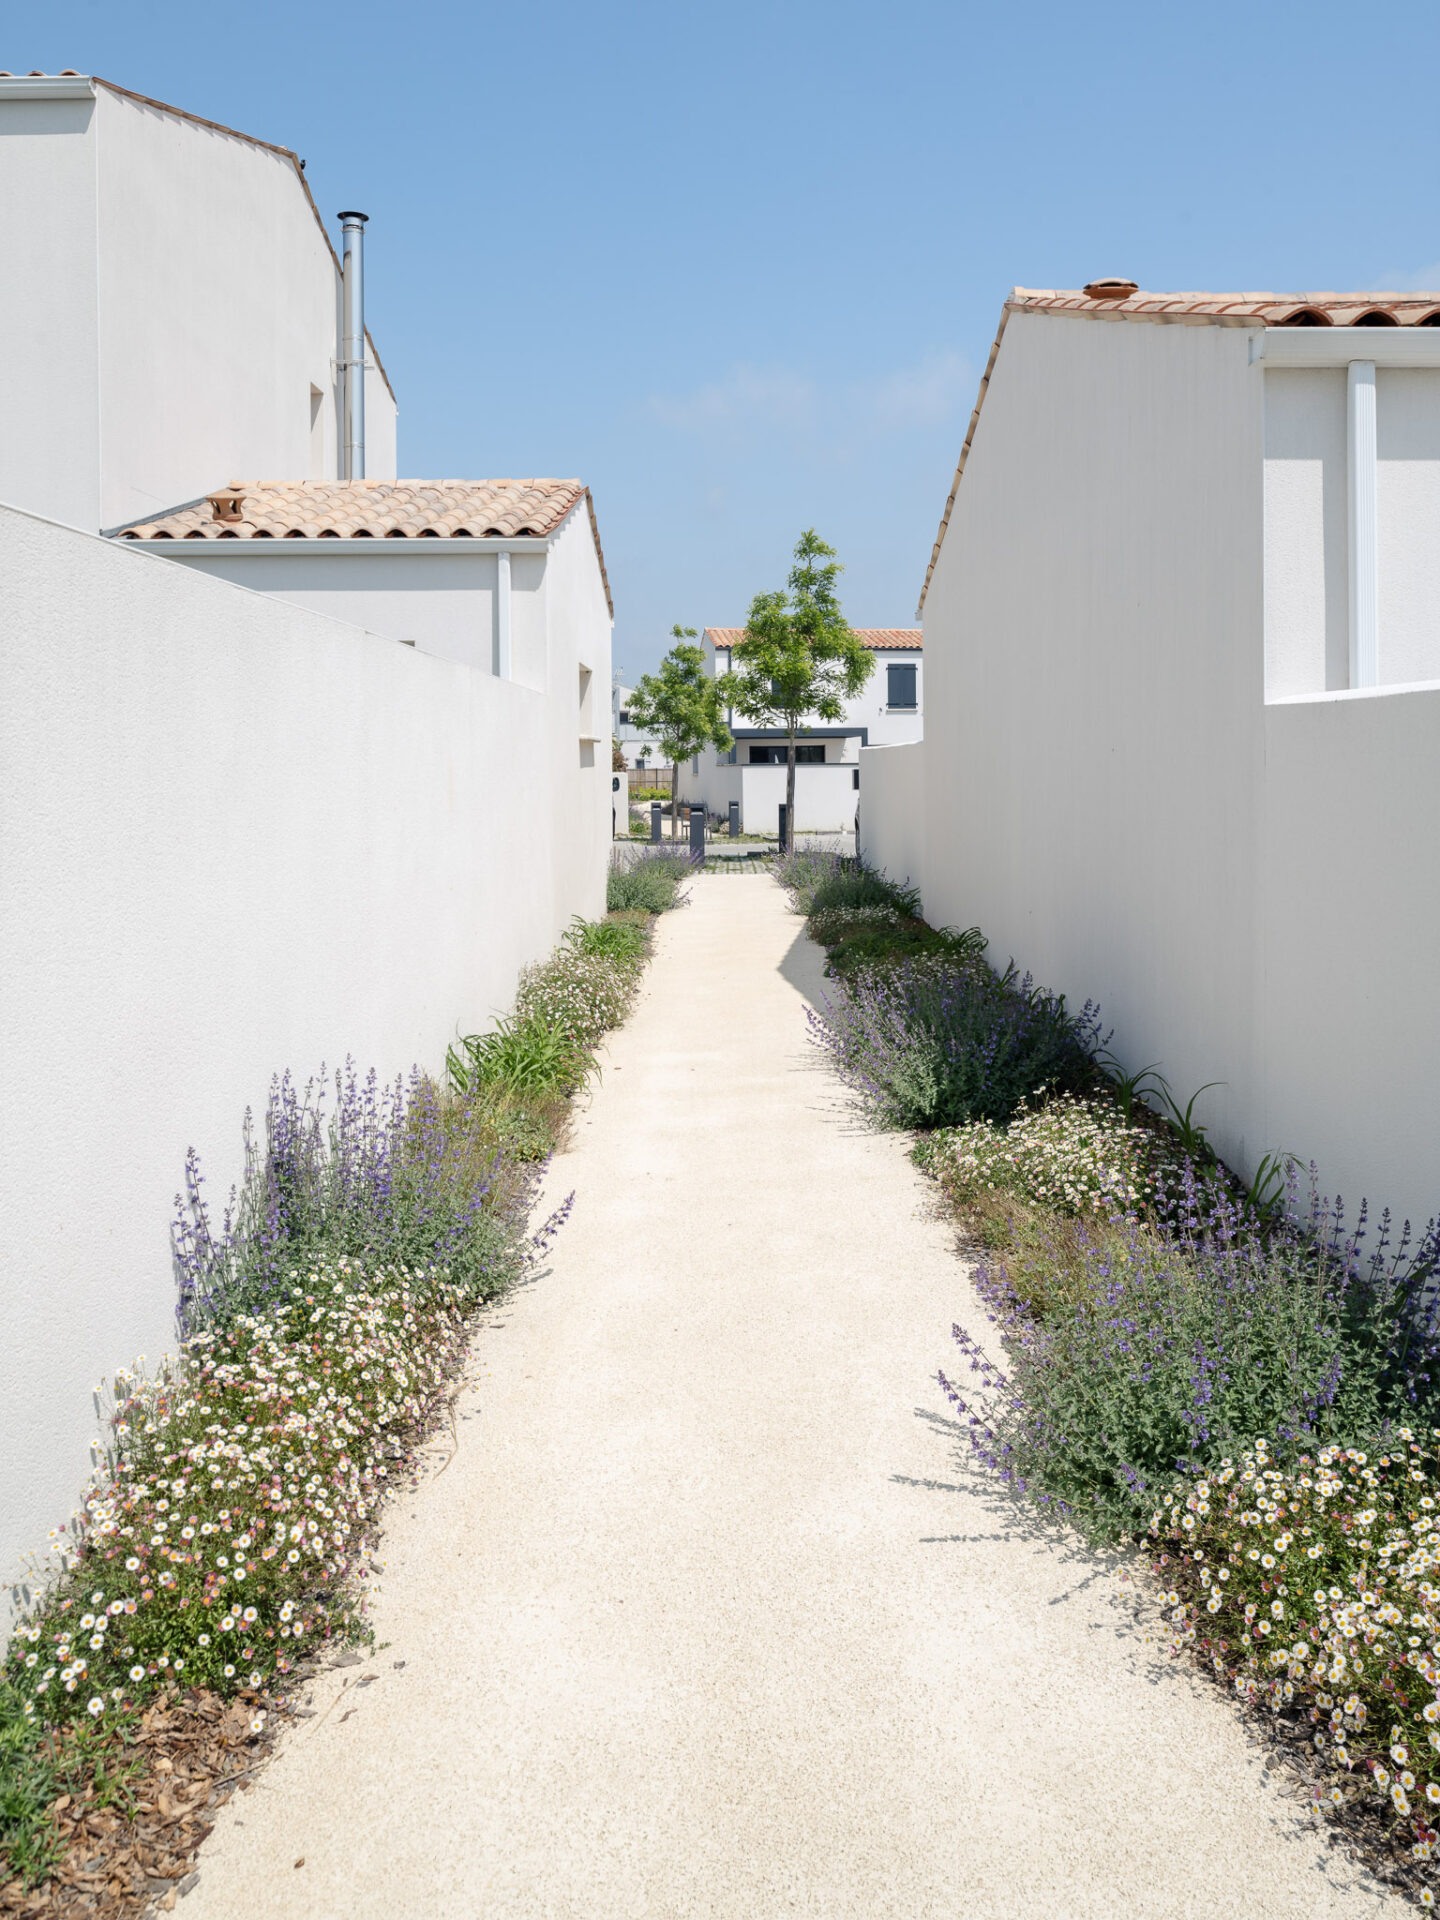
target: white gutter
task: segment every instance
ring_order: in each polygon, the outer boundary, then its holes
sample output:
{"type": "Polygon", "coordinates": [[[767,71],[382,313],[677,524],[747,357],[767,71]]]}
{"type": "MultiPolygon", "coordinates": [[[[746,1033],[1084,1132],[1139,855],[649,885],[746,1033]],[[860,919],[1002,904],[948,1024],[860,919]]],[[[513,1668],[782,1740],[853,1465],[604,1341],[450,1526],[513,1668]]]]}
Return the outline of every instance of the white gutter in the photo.
{"type": "Polygon", "coordinates": [[[495,553],[546,555],[555,536],[417,537],[328,538],[309,536],[303,538],[167,539],[125,539],[121,530],[106,533],[106,537],[129,549],[177,559],[229,559],[237,557],[297,558],[336,555],[373,556],[381,552],[433,558],[495,553]]]}
{"type": "Polygon", "coordinates": [[[0,76],[0,101],[13,100],[48,101],[94,98],[94,84],[91,76],[75,75],[36,75],[32,76],[0,76]]]}
{"type": "Polygon", "coordinates": [[[1251,338],[1250,361],[1277,368],[1340,368],[1360,360],[1381,367],[1440,368],[1440,328],[1416,326],[1385,327],[1276,327],[1259,329],[1251,338]]]}

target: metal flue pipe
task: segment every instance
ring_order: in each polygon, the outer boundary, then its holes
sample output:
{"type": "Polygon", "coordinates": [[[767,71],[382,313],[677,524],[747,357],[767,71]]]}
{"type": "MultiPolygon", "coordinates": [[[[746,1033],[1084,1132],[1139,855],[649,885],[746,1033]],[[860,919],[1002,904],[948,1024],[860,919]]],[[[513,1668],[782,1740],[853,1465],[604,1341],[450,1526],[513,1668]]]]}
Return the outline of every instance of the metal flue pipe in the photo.
{"type": "Polygon", "coordinates": [[[363,234],[368,215],[350,210],[339,214],[342,225],[342,328],[341,351],[342,445],[341,476],[346,480],[365,478],[364,378],[365,342],[363,263],[363,234]]]}

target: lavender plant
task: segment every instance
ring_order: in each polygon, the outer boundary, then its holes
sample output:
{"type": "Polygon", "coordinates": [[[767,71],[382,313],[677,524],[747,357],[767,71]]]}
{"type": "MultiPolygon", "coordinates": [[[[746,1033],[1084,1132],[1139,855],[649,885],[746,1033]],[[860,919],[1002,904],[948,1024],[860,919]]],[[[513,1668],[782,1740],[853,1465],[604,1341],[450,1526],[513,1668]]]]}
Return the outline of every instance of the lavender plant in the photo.
{"type": "Polygon", "coordinates": [[[1092,1076],[1091,1055],[1099,1040],[1098,1010],[1088,1002],[1078,1015],[1068,1010],[1064,997],[1036,988],[1029,974],[1018,978],[1013,965],[1001,976],[975,961],[923,957],[855,976],[846,995],[808,1014],[813,1039],[831,1055],[841,1076],[859,1093],[883,1126],[924,1128],[959,1125],[972,1120],[1005,1121],[1036,1093],[1080,1090],[1092,1076]]]}
{"type": "Polygon", "coordinates": [[[171,1233],[181,1333],[189,1335],[209,1320],[280,1305],[291,1296],[295,1270],[319,1259],[345,1258],[370,1264],[445,1269],[477,1296],[500,1290],[514,1276],[518,1225],[531,1196],[527,1183],[503,1171],[499,1155],[477,1167],[469,1120],[463,1109],[448,1109],[434,1083],[418,1072],[389,1086],[348,1064],[335,1076],[333,1108],[326,1110],[328,1086],[323,1074],[300,1090],[288,1072],[272,1081],[261,1140],[245,1115],[245,1173],[217,1231],[212,1222],[197,1154],[190,1149],[171,1233]]]}
{"type": "Polygon", "coordinates": [[[953,1329],[972,1380],[960,1384],[940,1376],[979,1460],[1095,1539],[1143,1532],[1159,1490],[1177,1473],[1204,1470],[1261,1434],[1284,1456],[1317,1441],[1369,1439],[1436,1403],[1440,1350],[1432,1288],[1439,1250],[1433,1229],[1415,1246],[1406,1232],[1393,1244],[1386,1218],[1373,1253],[1364,1256],[1365,1220],[1349,1232],[1339,1211],[1314,1203],[1304,1219],[1266,1231],[1242,1205],[1186,1165],[1164,1214],[1170,1224],[1164,1233],[1132,1217],[1079,1239],[1082,1273],[1065,1309],[1038,1322],[1009,1283],[1003,1261],[979,1267],[975,1283],[1009,1359],[1002,1369],[968,1330],[953,1329]]]}
{"type": "Polygon", "coordinates": [[[683,906],[687,898],[682,882],[694,871],[690,856],[675,849],[648,848],[639,854],[614,852],[607,884],[607,908],[609,912],[640,910],[655,914],[683,906]]]}

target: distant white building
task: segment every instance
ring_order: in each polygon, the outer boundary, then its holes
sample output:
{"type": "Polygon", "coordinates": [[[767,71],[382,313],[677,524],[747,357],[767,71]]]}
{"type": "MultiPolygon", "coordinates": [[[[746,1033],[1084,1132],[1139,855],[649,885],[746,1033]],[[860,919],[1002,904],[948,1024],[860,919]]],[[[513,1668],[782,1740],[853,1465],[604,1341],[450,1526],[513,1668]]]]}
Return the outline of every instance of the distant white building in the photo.
{"type": "Polygon", "coordinates": [[[876,863],[918,882],[932,922],[983,927],[1000,962],[1010,956],[1077,1006],[1095,996],[1127,1067],[1157,1062],[1181,1100],[1211,1082],[1195,1109],[1220,1153],[1248,1178],[1267,1152],[1292,1152],[1354,1211],[1362,1195],[1420,1224],[1440,1207],[1440,998],[1434,990],[1440,929],[1440,294],[1142,293],[1130,282],[1099,281],[1077,291],[1015,290],[1007,301],[938,534],[922,598],[929,685],[925,743],[861,753],[863,851],[876,863]]]}
{"type": "Polygon", "coordinates": [[[668,772],[671,764],[665,750],[653,732],[646,732],[633,724],[630,716],[629,705],[635,690],[616,682],[612,688],[612,734],[620,746],[628,768],[646,767],[668,772]]]}
{"type": "MultiPolygon", "coordinates": [[[[865,688],[848,705],[840,723],[806,727],[797,743],[796,828],[803,831],[853,832],[861,793],[861,747],[916,742],[923,737],[924,696],[921,628],[856,628],[855,633],[875,657],[875,668],[865,688]]],[[[739,801],[742,832],[775,834],[787,784],[787,740],[782,730],[754,727],[732,712],[729,717],[736,745],[725,755],[709,750],[681,767],[681,799],[701,801],[712,814],[727,816],[731,802],[739,801]]],[[[701,639],[711,675],[729,672],[734,649],[744,629],[706,628],[701,639]]]]}

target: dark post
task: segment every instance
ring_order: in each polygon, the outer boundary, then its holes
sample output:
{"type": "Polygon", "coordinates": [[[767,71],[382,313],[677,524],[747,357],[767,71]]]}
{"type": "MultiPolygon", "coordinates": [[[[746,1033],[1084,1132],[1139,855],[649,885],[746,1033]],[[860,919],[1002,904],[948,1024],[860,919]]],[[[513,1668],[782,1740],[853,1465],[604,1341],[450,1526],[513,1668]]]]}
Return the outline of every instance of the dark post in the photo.
{"type": "Polygon", "coordinates": [[[690,850],[692,861],[703,862],[705,854],[706,832],[706,809],[702,804],[692,803],[690,811],[689,826],[690,850]]]}
{"type": "Polygon", "coordinates": [[[659,844],[662,838],[662,804],[658,802],[651,802],[650,838],[652,843],[659,844]]]}
{"type": "Polygon", "coordinates": [[[788,808],[786,803],[780,803],[778,810],[778,846],[781,853],[788,851],[788,808]]]}
{"type": "Polygon", "coordinates": [[[740,834],[740,804],[738,800],[730,800],[728,809],[729,835],[732,839],[738,838],[740,834]]]}

